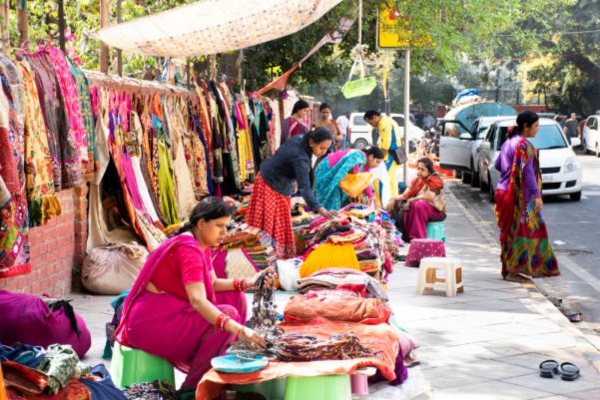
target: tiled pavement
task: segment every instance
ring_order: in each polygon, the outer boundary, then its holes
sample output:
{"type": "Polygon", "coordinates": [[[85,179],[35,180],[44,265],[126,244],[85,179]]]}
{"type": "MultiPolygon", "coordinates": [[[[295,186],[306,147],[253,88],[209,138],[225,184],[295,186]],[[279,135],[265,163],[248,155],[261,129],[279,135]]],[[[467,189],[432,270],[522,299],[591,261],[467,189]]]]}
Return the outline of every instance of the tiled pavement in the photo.
{"type": "MultiPolygon", "coordinates": [[[[415,294],[418,269],[397,264],[388,284],[388,294],[398,322],[421,344],[415,353],[422,365],[409,369],[409,380],[399,388],[381,384],[371,386],[371,395],[361,397],[376,400],[390,399],[491,400],[518,400],[535,399],[554,400],[577,399],[600,399],[600,375],[594,365],[594,360],[600,359],[598,351],[592,344],[595,340],[586,336],[532,286],[503,281],[500,276],[499,249],[477,229],[477,223],[451,193],[447,189],[448,215],[445,225],[447,239],[446,248],[447,255],[461,259],[465,291],[454,297],[445,297],[444,293],[415,294]],[[551,379],[540,378],[537,366],[545,359],[573,362],[581,368],[581,377],[574,381],[562,381],[558,375],[551,379]]],[[[105,341],[104,324],[112,319],[111,296],[73,294],[75,310],[83,316],[93,336],[93,347],[83,361],[92,364],[105,361],[101,359],[105,341]]],[[[289,294],[276,294],[278,303],[284,304],[289,294]]]]}

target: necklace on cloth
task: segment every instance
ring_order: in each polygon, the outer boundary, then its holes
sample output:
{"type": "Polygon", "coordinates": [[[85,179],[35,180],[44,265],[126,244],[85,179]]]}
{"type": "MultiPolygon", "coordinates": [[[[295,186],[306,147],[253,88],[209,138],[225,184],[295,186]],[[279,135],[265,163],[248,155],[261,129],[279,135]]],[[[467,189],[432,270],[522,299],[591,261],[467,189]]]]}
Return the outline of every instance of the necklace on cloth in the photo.
{"type": "Polygon", "coordinates": [[[271,347],[267,348],[266,353],[275,355],[283,361],[305,361],[328,360],[341,360],[368,357],[380,357],[380,353],[376,353],[371,349],[361,344],[359,338],[353,334],[342,334],[334,335],[327,339],[319,339],[308,335],[292,334],[287,334],[278,338],[277,342],[273,342],[271,347]]]}

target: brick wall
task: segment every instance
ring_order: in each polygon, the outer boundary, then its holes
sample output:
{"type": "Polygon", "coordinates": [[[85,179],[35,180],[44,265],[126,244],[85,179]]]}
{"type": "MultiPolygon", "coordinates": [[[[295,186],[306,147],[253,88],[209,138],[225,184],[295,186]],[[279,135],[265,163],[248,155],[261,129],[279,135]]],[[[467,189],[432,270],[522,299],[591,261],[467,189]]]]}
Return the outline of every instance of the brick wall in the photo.
{"type": "Polygon", "coordinates": [[[43,225],[29,230],[30,252],[32,268],[32,272],[28,274],[10,278],[0,279],[0,289],[8,290],[19,293],[25,293],[35,295],[47,294],[54,297],[64,297],[70,293],[72,286],[79,287],[79,274],[75,274],[77,281],[73,283],[73,271],[79,270],[84,260],[87,237],[87,200],[88,186],[82,186],[62,191],[57,194],[62,208],[62,214],[43,225]]]}

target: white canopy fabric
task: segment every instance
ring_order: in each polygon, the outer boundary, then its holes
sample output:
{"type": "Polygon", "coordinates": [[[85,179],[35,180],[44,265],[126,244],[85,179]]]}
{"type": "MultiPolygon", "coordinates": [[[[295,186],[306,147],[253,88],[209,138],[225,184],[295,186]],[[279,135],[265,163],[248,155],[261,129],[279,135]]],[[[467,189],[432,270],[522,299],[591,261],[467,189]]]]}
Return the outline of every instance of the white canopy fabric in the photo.
{"type": "Polygon", "coordinates": [[[201,1],[128,22],[97,30],[93,35],[108,45],[130,52],[153,56],[176,57],[186,57],[222,53],[249,47],[289,35],[302,29],[320,18],[329,10],[341,2],[341,0],[201,0],[201,1]]]}

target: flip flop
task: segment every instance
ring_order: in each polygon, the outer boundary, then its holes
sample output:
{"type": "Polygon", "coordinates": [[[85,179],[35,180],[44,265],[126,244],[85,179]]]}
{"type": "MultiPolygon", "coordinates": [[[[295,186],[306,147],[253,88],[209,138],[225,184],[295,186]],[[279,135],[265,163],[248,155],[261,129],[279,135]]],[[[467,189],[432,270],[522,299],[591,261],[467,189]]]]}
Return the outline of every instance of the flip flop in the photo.
{"type": "Polygon", "coordinates": [[[561,377],[563,380],[572,381],[576,379],[580,376],[580,369],[574,364],[569,362],[565,362],[561,364],[561,377]]]}
{"type": "Polygon", "coordinates": [[[542,362],[541,362],[539,366],[540,376],[546,378],[553,378],[554,374],[558,374],[559,372],[559,365],[557,361],[553,360],[546,360],[542,362]]]}

